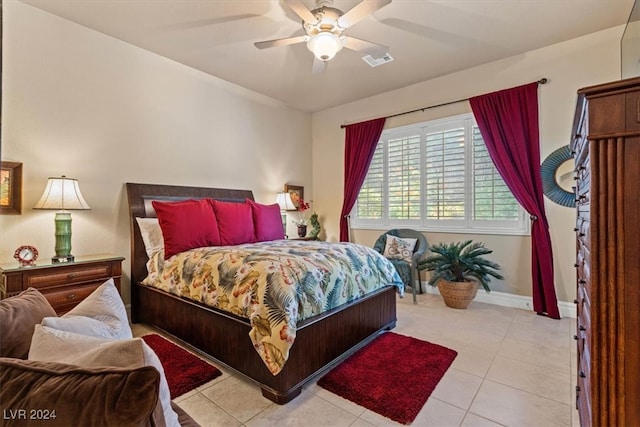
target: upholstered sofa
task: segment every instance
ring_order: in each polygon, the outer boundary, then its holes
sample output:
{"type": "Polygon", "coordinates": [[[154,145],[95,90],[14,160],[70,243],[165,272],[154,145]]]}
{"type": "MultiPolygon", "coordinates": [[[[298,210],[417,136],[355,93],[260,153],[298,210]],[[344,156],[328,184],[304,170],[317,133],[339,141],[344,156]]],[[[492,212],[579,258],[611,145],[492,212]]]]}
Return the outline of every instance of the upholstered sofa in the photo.
{"type": "Polygon", "coordinates": [[[0,301],[0,410],[3,426],[69,426],[80,425],[103,426],[198,426],[196,422],[170,400],[168,388],[161,363],[151,348],[141,338],[133,338],[124,307],[116,288],[111,280],[101,286],[69,313],[58,317],[44,296],[32,287],[18,295],[0,301]]]}

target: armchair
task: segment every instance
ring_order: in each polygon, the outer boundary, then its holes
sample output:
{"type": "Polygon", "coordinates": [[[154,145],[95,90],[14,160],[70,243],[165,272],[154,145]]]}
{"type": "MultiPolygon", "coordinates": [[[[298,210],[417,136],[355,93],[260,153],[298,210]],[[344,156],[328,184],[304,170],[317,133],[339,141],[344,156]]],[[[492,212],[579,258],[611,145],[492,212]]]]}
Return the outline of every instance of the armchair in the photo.
{"type": "Polygon", "coordinates": [[[392,229],[381,235],[374,244],[374,249],[384,255],[388,235],[394,236],[400,238],[410,238],[417,239],[416,244],[413,250],[413,254],[410,263],[402,259],[390,259],[396,268],[405,285],[411,287],[413,292],[413,303],[417,302],[416,296],[418,292],[423,293],[419,279],[419,271],[417,268],[418,262],[423,256],[428,248],[427,239],[421,232],[410,229],[392,229]],[[418,279],[418,283],[416,286],[416,279],[418,279]]]}

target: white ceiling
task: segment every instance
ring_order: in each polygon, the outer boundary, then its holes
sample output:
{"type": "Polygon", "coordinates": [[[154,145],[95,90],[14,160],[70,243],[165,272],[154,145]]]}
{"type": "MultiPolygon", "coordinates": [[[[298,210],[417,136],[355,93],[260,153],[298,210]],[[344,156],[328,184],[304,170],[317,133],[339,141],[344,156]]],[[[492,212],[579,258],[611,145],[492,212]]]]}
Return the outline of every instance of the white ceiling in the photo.
{"type": "MultiPolygon", "coordinates": [[[[257,50],[253,42],[303,34],[300,20],[282,0],[22,0],[23,2],[150,51],[279,100],[297,109],[313,112],[412,84],[626,23],[634,0],[396,0],[349,28],[345,34],[389,46],[393,62],[372,68],[361,59],[362,54],[344,49],[329,63],[324,74],[311,74],[313,56],[303,44],[257,50]]],[[[334,7],[346,12],[360,1],[356,0],[334,0],[334,7]]],[[[312,9],[316,0],[302,0],[312,9]]]]}

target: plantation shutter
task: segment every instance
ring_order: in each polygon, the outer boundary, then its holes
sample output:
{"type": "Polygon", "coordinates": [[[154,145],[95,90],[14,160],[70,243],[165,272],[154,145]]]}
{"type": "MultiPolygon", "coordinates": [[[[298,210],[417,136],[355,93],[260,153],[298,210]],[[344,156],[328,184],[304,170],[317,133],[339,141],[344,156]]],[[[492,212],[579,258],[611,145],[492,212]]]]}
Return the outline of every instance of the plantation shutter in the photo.
{"type": "Polygon", "coordinates": [[[379,143],[376,149],[370,165],[368,172],[357,199],[357,215],[359,219],[382,219],[385,208],[384,196],[386,183],[384,165],[384,144],[379,143]]]}
{"type": "Polygon", "coordinates": [[[474,207],[473,220],[511,220],[518,221],[520,214],[520,210],[518,204],[497,171],[490,157],[485,144],[478,127],[474,126],[472,132],[473,147],[474,207]]]}
{"type": "Polygon", "coordinates": [[[465,211],[465,130],[463,126],[439,132],[427,133],[426,138],[425,196],[426,220],[455,219],[464,219],[465,211]]]}
{"type": "Polygon", "coordinates": [[[420,220],[420,208],[421,165],[420,156],[420,134],[399,138],[387,140],[388,152],[388,218],[392,220],[420,220]]]}

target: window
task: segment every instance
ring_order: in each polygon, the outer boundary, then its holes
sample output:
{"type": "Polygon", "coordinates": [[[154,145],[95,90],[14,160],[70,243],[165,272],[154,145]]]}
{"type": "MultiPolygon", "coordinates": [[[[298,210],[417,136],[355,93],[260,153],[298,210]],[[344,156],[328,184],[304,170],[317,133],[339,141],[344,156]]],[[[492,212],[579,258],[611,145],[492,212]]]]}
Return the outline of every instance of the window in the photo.
{"type": "Polygon", "coordinates": [[[408,227],[427,230],[451,232],[509,234],[529,234],[528,217],[516,201],[493,165],[479,130],[470,113],[460,116],[387,130],[383,132],[351,216],[351,227],[356,228],[373,228],[408,227]]]}

